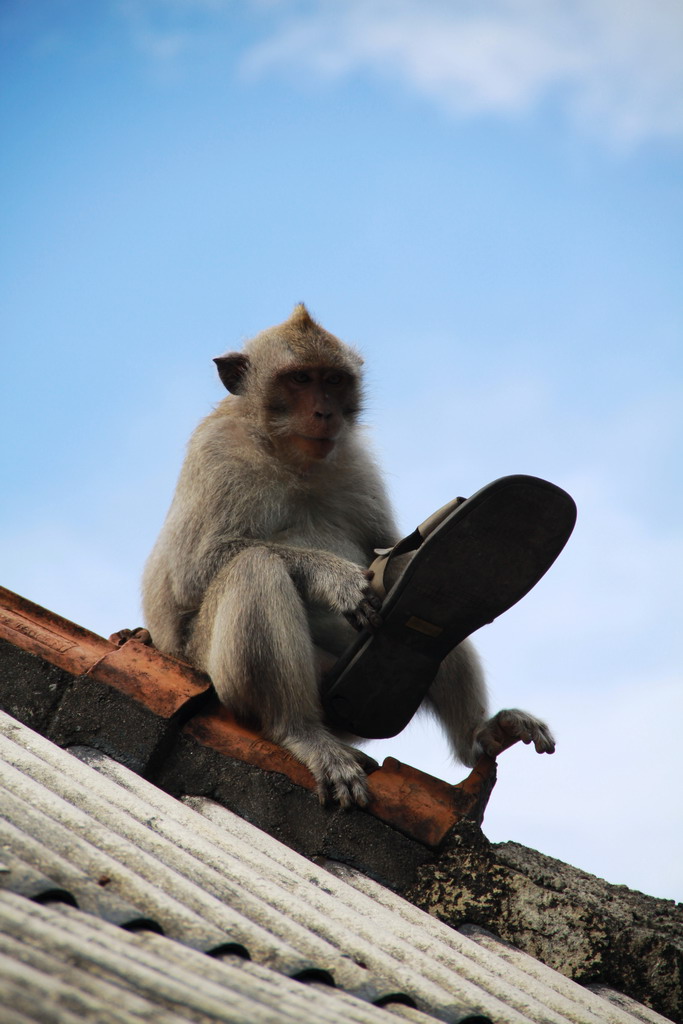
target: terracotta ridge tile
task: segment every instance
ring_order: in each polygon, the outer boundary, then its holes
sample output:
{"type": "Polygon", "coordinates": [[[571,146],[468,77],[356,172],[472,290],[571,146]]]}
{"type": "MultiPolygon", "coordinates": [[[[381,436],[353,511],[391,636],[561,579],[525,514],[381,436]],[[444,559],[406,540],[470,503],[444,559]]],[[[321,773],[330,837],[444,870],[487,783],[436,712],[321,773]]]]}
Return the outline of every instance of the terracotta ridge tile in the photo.
{"type": "MultiPolygon", "coordinates": [[[[204,746],[249,765],[285,775],[297,785],[314,792],[316,784],[309,770],[283,749],[240,723],[216,698],[192,711],[197,698],[210,693],[211,684],[208,676],[133,639],[119,646],[0,586],[0,637],[77,677],[89,676],[122,692],[163,719],[169,719],[182,709],[190,716],[182,728],[182,733],[204,746]]],[[[427,846],[437,846],[452,826],[467,815],[480,817],[495,779],[496,760],[483,756],[464,781],[454,786],[389,757],[368,779],[371,799],[366,811],[427,846]]]]}
{"type": "MultiPolygon", "coordinates": [[[[496,765],[494,758],[483,755],[463,782],[453,785],[400,762],[392,757],[386,758],[381,768],[368,775],[368,781],[371,799],[365,810],[409,836],[429,846],[437,846],[454,824],[470,814],[479,817],[495,779],[496,765]]],[[[231,712],[216,701],[208,708],[194,715],[183,727],[184,734],[219,753],[263,769],[283,774],[296,784],[314,792],[315,780],[308,769],[282,748],[236,721],[231,712]]]]}
{"type": "Polygon", "coordinates": [[[195,698],[209,691],[210,682],[207,676],[134,640],[121,647],[0,586],[0,637],[22,649],[36,655],[75,676],[88,676],[110,685],[142,704],[161,717],[169,718],[195,698]]]}

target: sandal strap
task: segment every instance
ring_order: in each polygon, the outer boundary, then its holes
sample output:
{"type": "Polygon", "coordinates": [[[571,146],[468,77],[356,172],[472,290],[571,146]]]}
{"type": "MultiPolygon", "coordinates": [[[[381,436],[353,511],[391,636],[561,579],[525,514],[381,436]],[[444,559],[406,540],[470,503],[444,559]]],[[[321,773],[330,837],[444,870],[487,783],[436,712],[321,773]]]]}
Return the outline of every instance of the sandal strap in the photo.
{"type": "Polygon", "coordinates": [[[374,574],[369,583],[373,590],[383,599],[386,595],[386,588],[384,582],[385,572],[391,558],[397,555],[417,549],[422,543],[424,539],[420,533],[418,528],[391,548],[383,549],[375,549],[377,556],[370,565],[369,569],[374,574]]]}
{"type": "Polygon", "coordinates": [[[466,500],[464,497],[456,497],[437,510],[416,528],[423,539],[430,535],[434,530],[438,526],[460,505],[466,500]]]}
{"type": "Polygon", "coordinates": [[[374,574],[370,582],[372,589],[383,599],[387,593],[384,579],[386,568],[393,557],[413,551],[420,547],[423,542],[447,517],[452,511],[467,499],[460,497],[456,497],[436,511],[408,535],[391,548],[383,549],[375,549],[377,557],[370,565],[369,569],[374,574]]]}

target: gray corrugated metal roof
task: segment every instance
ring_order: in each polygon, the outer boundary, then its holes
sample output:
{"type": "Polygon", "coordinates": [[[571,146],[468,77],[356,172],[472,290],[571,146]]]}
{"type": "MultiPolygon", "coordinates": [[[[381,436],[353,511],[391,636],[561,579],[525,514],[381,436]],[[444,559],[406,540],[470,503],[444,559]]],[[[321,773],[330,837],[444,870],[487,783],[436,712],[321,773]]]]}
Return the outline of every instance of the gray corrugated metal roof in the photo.
{"type": "MultiPolygon", "coordinates": [[[[314,864],[215,803],[196,797],[180,802],[98,752],[82,749],[76,758],[4,715],[0,717],[0,839],[8,856],[5,884],[39,895],[56,886],[72,894],[79,907],[41,907],[14,893],[0,894],[0,913],[19,949],[8,949],[3,938],[1,973],[13,990],[58,988],[64,1007],[71,1008],[72,988],[86,1000],[105,999],[117,1020],[149,1019],[149,1005],[167,1007],[166,1019],[247,1020],[382,1020],[387,1014],[369,1003],[404,995],[433,1018],[456,1021],[477,1014],[503,1024],[532,1021],[544,1024],[636,1024],[636,1014],[577,985],[537,961],[478,931],[462,935],[365,877],[339,866],[332,872],[314,864]],[[220,963],[195,950],[241,950],[256,962],[220,963]],[[339,988],[320,992],[282,976],[330,977],[339,988]],[[155,921],[168,937],[142,932],[134,935],[110,922],[136,929],[155,921]],[[111,985],[123,989],[131,1009],[110,995],[111,985]],[[27,984],[10,973],[13,961],[30,977],[27,984]],[[230,993],[232,1016],[226,1016],[226,991],[230,993]]],[[[17,996],[12,1011],[38,1021],[27,1002],[17,996]]],[[[423,1015],[391,1004],[404,1017],[424,1020],[423,1015]]],[[[84,1004],[85,1020],[99,1020],[84,1004]]]]}
{"type": "Polygon", "coordinates": [[[385,1011],[332,989],[323,991],[292,981],[273,971],[247,962],[240,964],[221,962],[154,933],[131,933],[70,907],[41,907],[9,892],[0,894],[0,973],[3,995],[10,989],[13,1005],[31,1019],[42,1022],[50,1018],[45,1003],[48,996],[56,1021],[62,1021],[60,1010],[78,1010],[78,1019],[105,1024],[110,1021],[120,1024],[137,1019],[165,1022],[192,1021],[296,1022],[315,1021],[334,1023],[346,1019],[364,1024],[381,1024],[387,1020],[385,1011]]]}
{"type": "MultiPolygon", "coordinates": [[[[512,1010],[517,1009],[530,1020],[608,1021],[614,1024],[633,1024],[633,1016],[615,1004],[609,1003],[539,961],[482,930],[469,926],[458,932],[356,870],[340,864],[330,864],[327,871],[339,884],[335,887],[328,879],[324,882],[336,902],[359,914],[367,914],[380,934],[385,926],[397,938],[402,937],[414,950],[413,964],[423,969],[419,954],[424,954],[458,976],[456,984],[461,992],[470,981],[503,1001],[512,1010]]],[[[247,839],[251,826],[221,806],[207,799],[190,797],[184,801],[219,825],[224,837],[247,839]]],[[[302,870],[308,878],[313,865],[265,834],[258,848],[294,873],[302,870]]],[[[667,1019],[655,1014],[660,1024],[667,1019]]],[[[643,1007],[647,1015],[655,1012],[643,1007]]],[[[492,1006],[489,1015],[496,1017],[492,1006]]]]}

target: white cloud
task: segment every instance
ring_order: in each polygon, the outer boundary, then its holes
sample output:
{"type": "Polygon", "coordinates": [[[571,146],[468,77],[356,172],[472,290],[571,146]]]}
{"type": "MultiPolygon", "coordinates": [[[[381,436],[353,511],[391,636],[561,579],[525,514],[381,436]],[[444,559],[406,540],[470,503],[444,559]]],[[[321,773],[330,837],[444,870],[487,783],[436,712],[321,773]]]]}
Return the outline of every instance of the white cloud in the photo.
{"type": "Polygon", "coordinates": [[[676,137],[683,134],[683,11],[677,0],[631,0],[626,6],[618,0],[485,0],[479,4],[435,0],[348,0],[343,4],[329,4],[316,0],[298,6],[285,1],[267,6],[269,13],[283,16],[279,29],[249,52],[244,67],[254,74],[277,68],[304,68],[322,77],[333,78],[367,70],[401,82],[459,115],[489,113],[518,114],[539,106],[550,97],[560,96],[572,116],[618,144],[631,144],[652,137],[676,137]]]}

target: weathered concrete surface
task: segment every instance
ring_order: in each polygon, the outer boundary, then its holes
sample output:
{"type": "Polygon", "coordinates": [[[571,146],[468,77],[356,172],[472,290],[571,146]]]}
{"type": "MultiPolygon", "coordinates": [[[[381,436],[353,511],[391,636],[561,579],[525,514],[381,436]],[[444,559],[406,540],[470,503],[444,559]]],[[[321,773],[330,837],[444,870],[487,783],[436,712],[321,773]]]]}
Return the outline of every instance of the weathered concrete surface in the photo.
{"type": "Polygon", "coordinates": [[[603,983],[625,993],[677,1022],[683,1021],[683,904],[653,898],[621,886],[617,886],[516,843],[491,844],[473,822],[462,822],[453,829],[435,862],[418,867],[418,881],[403,892],[410,901],[455,927],[468,923],[480,925],[582,984],[603,983]]]}

